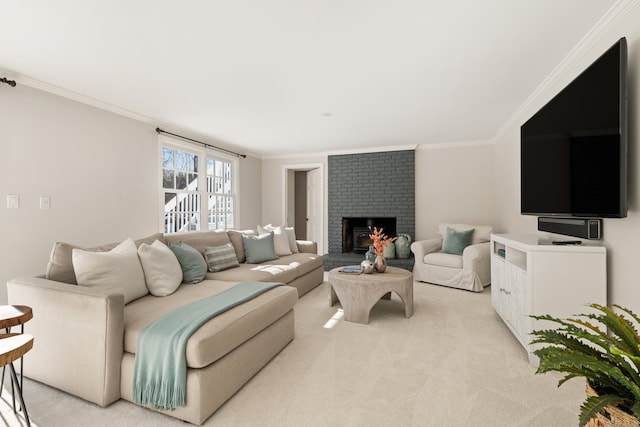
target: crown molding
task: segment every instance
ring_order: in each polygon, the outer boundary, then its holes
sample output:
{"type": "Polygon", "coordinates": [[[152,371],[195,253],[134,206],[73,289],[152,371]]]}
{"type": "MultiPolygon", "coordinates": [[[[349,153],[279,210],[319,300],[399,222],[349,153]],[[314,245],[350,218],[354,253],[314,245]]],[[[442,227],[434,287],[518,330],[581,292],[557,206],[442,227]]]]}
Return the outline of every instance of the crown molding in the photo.
{"type": "Polygon", "coordinates": [[[320,152],[313,152],[309,153],[305,153],[283,154],[265,154],[258,156],[261,160],[269,160],[290,159],[303,159],[318,158],[322,158],[326,157],[326,153],[320,152]]]}
{"type": "MultiPolygon", "coordinates": [[[[640,0],[618,0],[609,10],[593,27],[542,82],[505,123],[498,131],[493,138],[494,142],[498,140],[518,121],[522,115],[541,95],[546,90],[563,80],[563,77],[572,77],[572,67],[578,63],[583,58],[604,38],[612,31],[616,24],[640,4],[640,0]]],[[[622,36],[616,36],[616,40],[622,36]]]]}
{"type": "Polygon", "coordinates": [[[418,146],[417,144],[413,144],[409,145],[384,146],[364,148],[348,149],[340,150],[328,151],[323,154],[328,155],[335,155],[358,154],[369,153],[382,152],[399,151],[416,150],[418,146]]]}
{"type": "Polygon", "coordinates": [[[132,111],[73,91],[18,73],[6,69],[0,68],[0,73],[20,84],[87,105],[109,112],[153,126],[153,128],[160,127],[177,134],[184,135],[190,138],[196,139],[212,145],[219,145],[223,148],[235,151],[239,151],[248,156],[256,158],[260,158],[260,156],[252,152],[245,150],[240,147],[232,146],[203,135],[195,133],[191,130],[183,128],[174,124],[158,120],[132,111]]]}
{"type": "Polygon", "coordinates": [[[465,141],[456,142],[434,143],[420,144],[417,149],[421,151],[424,150],[445,149],[458,148],[491,145],[495,145],[495,140],[487,140],[465,141]]]}
{"type": "Polygon", "coordinates": [[[75,101],[126,117],[142,122],[155,125],[158,121],[151,118],[132,111],[100,100],[92,97],[88,96],[27,76],[4,69],[0,69],[3,74],[9,75],[20,84],[75,101]]]}
{"type": "Polygon", "coordinates": [[[284,159],[294,159],[320,157],[325,158],[331,155],[339,155],[358,154],[380,152],[416,150],[418,146],[416,143],[412,145],[384,146],[375,147],[339,150],[335,150],[309,153],[303,153],[280,155],[265,155],[260,158],[265,160],[284,159]]]}

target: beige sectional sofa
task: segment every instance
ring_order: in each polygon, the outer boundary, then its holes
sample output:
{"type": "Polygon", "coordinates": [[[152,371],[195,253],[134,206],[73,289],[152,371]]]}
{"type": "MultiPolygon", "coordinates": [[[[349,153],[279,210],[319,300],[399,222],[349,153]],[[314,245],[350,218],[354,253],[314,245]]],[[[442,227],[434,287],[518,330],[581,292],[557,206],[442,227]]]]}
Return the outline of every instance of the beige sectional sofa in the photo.
{"type": "MultiPolygon", "coordinates": [[[[132,383],[137,339],[142,329],[152,321],[175,308],[220,292],[244,281],[282,282],[286,284],[272,289],[211,319],[198,329],[187,342],[186,355],[187,368],[186,405],[165,413],[183,420],[200,425],[294,338],[294,305],[300,297],[323,282],[323,257],[317,254],[317,243],[296,241],[299,252],[258,264],[240,262],[240,266],[216,273],[207,272],[205,280],[197,284],[183,284],[171,295],[159,297],[149,294],[125,304],[123,294],[104,289],[77,285],[71,262],[72,244],[56,243],[46,275],[39,277],[22,277],[11,280],[7,283],[9,304],[31,306],[35,315],[25,328],[37,338],[34,348],[26,357],[24,375],[105,407],[120,398],[133,401],[132,383]]],[[[242,242],[242,232],[230,230],[166,235],[158,234],[136,241],[137,246],[159,240],[166,244],[181,241],[203,252],[205,246],[215,246],[232,242],[239,262],[245,259],[242,242]]],[[[106,252],[117,245],[113,244],[89,250],[106,252]]]]}

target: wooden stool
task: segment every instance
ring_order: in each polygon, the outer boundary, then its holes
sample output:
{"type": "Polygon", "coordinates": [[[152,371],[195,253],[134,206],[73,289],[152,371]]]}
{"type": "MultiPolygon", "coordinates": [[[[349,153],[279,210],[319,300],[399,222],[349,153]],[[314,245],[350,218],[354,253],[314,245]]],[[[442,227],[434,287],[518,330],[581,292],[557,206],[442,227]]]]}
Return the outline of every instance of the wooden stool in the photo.
{"type": "MultiPolygon", "coordinates": [[[[21,326],[21,333],[24,333],[24,323],[32,319],[33,317],[32,310],[29,306],[15,305],[2,305],[0,308],[0,329],[5,329],[6,334],[10,334],[12,326],[21,326]]],[[[19,385],[21,390],[23,386],[23,374],[24,370],[23,359],[20,357],[20,381],[19,385]]],[[[2,374],[0,381],[0,396],[2,395],[5,375],[6,364],[3,363],[2,374]]],[[[15,393],[12,398],[15,412],[15,393]]]]}
{"type": "MultiPolygon", "coordinates": [[[[34,338],[31,334],[24,334],[11,333],[0,335],[0,366],[4,367],[8,365],[12,379],[12,383],[17,389],[22,410],[23,409],[27,425],[30,426],[30,422],[27,410],[22,393],[22,388],[16,374],[13,364],[14,361],[20,358],[30,350],[32,350],[34,338]]],[[[16,413],[15,404],[15,392],[13,398],[14,413],[16,413]]]]}
{"type": "Polygon", "coordinates": [[[13,326],[24,325],[27,321],[33,318],[32,310],[29,306],[15,305],[2,305],[0,308],[0,329],[9,329],[13,326]]]}

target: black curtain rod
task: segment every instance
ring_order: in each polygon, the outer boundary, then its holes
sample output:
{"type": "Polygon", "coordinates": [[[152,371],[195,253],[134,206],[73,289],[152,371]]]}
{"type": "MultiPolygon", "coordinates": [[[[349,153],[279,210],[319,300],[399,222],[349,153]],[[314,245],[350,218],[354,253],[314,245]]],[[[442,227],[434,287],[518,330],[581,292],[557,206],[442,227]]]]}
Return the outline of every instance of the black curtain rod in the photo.
{"type": "Polygon", "coordinates": [[[200,141],[183,136],[166,131],[160,128],[156,128],[156,132],[160,134],[161,133],[167,134],[176,137],[186,140],[217,150],[232,154],[238,157],[246,158],[246,155],[235,152],[222,148],[211,145],[200,141]]]}

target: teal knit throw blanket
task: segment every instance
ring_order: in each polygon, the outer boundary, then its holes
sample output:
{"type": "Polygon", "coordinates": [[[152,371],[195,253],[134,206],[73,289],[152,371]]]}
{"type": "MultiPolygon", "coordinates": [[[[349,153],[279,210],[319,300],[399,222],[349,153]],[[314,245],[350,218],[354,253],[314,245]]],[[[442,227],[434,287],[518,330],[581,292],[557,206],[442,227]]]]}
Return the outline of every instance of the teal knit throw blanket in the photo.
{"type": "Polygon", "coordinates": [[[143,329],[138,339],[135,359],[133,383],[133,397],[136,404],[149,405],[157,409],[169,410],[185,406],[186,382],[186,344],[191,335],[201,326],[215,316],[254,298],[271,289],[285,284],[273,282],[244,282],[210,297],[180,307],[160,317],[143,329]]]}

